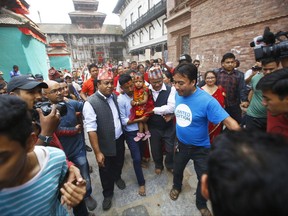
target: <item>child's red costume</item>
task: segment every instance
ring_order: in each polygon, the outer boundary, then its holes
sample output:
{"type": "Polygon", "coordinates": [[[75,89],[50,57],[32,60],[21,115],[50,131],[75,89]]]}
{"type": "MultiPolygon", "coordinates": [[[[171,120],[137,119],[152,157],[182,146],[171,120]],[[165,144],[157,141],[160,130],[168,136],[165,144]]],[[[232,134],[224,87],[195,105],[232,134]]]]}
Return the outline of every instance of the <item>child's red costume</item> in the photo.
{"type": "Polygon", "coordinates": [[[146,93],[148,95],[148,99],[146,104],[139,105],[135,106],[133,106],[132,105],[130,117],[129,115],[130,120],[133,120],[141,117],[145,115],[145,116],[149,117],[150,115],[151,114],[146,114],[144,113],[152,111],[154,107],[154,103],[151,92],[150,92],[148,87],[144,84],[143,87],[144,88],[138,89],[134,87],[134,90],[133,101],[138,102],[142,102],[146,93]]]}

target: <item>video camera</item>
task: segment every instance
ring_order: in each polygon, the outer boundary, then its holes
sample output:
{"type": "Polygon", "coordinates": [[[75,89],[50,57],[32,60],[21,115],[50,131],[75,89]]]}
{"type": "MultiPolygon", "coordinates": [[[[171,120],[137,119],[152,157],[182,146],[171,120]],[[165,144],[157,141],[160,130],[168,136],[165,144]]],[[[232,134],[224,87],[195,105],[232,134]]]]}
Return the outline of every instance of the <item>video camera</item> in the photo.
{"type": "MultiPolygon", "coordinates": [[[[50,102],[46,101],[47,102],[39,102],[34,105],[34,109],[32,113],[32,119],[35,121],[39,121],[39,115],[36,109],[39,108],[41,109],[44,116],[46,116],[50,114],[52,110],[52,104],[50,102]]],[[[56,104],[56,108],[59,112],[61,117],[66,115],[67,113],[67,107],[65,103],[64,102],[60,102],[56,104]]]]}
{"type": "Polygon", "coordinates": [[[288,32],[284,32],[280,31],[274,35],[271,31],[270,33],[270,28],[266,27],[264,31],[264,32],[263,36],[259,36],[255,37],[253,41],[250,44],[251,47],[254,47],[254,52],[256,61],[261,61],[261,60],[266,58],[273,57],[277,59],[281,59],[286,58],[288,57],[288,32]],[[277,41],[278,39],[278,43],[274,43],[277,41]]]}

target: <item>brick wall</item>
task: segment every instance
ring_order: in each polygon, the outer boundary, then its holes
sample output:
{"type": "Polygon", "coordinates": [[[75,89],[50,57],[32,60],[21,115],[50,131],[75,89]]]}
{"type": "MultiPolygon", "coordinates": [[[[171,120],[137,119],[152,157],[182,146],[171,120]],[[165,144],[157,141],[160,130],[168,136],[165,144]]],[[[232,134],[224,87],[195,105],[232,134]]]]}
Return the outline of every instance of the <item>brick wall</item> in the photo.
{"type": "MultiPolygon", "coordinates": [[[[205,71],[212,68],[220,67],[220,62],[222,57],[226,52],[230,52],[234,53],[241,63],[240,70],[245,71],[251,67],[255,63],[253,48],[250,48],[249,44],[255,36],[262,35],[265,27],[269,26],[272,32],[283,31],[288,31],[288,0],[269,0],[271,1],[257,0],[252,1],[244,0],[240,1],[232,0],[219,1],[215,0],[208,0],[193,8],[193,0],[190,1],[191,11],[191,16],[190,20],[191,24],[190,39],[190,54],[193,59],[198,58],[201,62],[200,70],[205,71]]],[[[168,43],[169,59],[176,64],[179,53],[177,53],[180,45],[179,39],[182,23],[180,18],[177,23],[177,18],[173,19],[180,11],[175,14],[168,14],[172,10],[171,5],[167,8],[168,18],[168,43]]]]}

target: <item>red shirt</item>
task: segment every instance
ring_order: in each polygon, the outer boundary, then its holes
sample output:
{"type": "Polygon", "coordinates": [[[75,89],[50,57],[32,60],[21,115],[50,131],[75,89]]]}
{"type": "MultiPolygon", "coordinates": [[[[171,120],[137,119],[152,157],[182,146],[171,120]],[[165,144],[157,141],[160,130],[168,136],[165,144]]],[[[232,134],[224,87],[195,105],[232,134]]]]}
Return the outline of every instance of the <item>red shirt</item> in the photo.
{"type": "Polygon", "coordinates": [[[91,78],[93,77],[89,78],[85,83],[84,81],[81,91],[82,92],[88,95],[89,96],[93,94],[94,92],[94,79],[91,78]]]}
{"type": "Polygon", "coordinates": [[[284,114],[276,116],[272,116],[270,112],[268,112],[267,119],[267,131],[268,133],[279,134],[285,136],[287,139],[288,137],[288,120],[287,113],[285,116],[284,114]]]}
{"type": "Polygon", "coordinates": [[[114,85],[114,90],[117,86],[117,84],[119,79],[119,75],[118,75],[114,77],[114,83],[113,81],[114,85]]]}
{"type": "Polygon", "coordinates": [[[149,83],[149,72],[145,72],[144,75],[144,80],[149,83]]]}

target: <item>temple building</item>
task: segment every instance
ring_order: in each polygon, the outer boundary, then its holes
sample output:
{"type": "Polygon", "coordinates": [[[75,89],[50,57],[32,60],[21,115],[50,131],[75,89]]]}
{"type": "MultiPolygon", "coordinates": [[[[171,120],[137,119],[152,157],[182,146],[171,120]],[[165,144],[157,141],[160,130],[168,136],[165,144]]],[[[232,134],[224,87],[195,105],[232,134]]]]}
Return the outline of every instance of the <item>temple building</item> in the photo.
{"type": "Polygon", "coordinates": [[[72,69],[71,67],[72,65],[71,58],[71,54],[67,48],[67,44],[65,41],[56,39],[57,40],[50,41],[49,45],[48,46],[48,51],[47,53],[49,58],[50,64],[51,66],[52,64],[54,68],[60,68],[60,70],[65,69],[69,71],[73,70],[72,69]]]}
{"type": "MultiPolygon", "coordinates": [[[[43,32],[47,35],[47,42],[56,41],[54,40],[65,41],[67,44],[67,49],[71,54],[72,68],[77,69],[91,63],[103,64],[108,60],[116,62],[123,60],[123,50],[125,50],[126,44],[122,37],[122,29],[120,25],[107,25],[103,24],[106,17],[106,14],[97,11],[99,2],[96,0],[73,0],[75,11],[69,13],[72,24],[57,24],[39,23],[38,25],[43,32]]],[[[52,68],[55,66],[50,64],[52,68]]],[[[57,65],[56,69],[60,69],[57,65]]]]}

